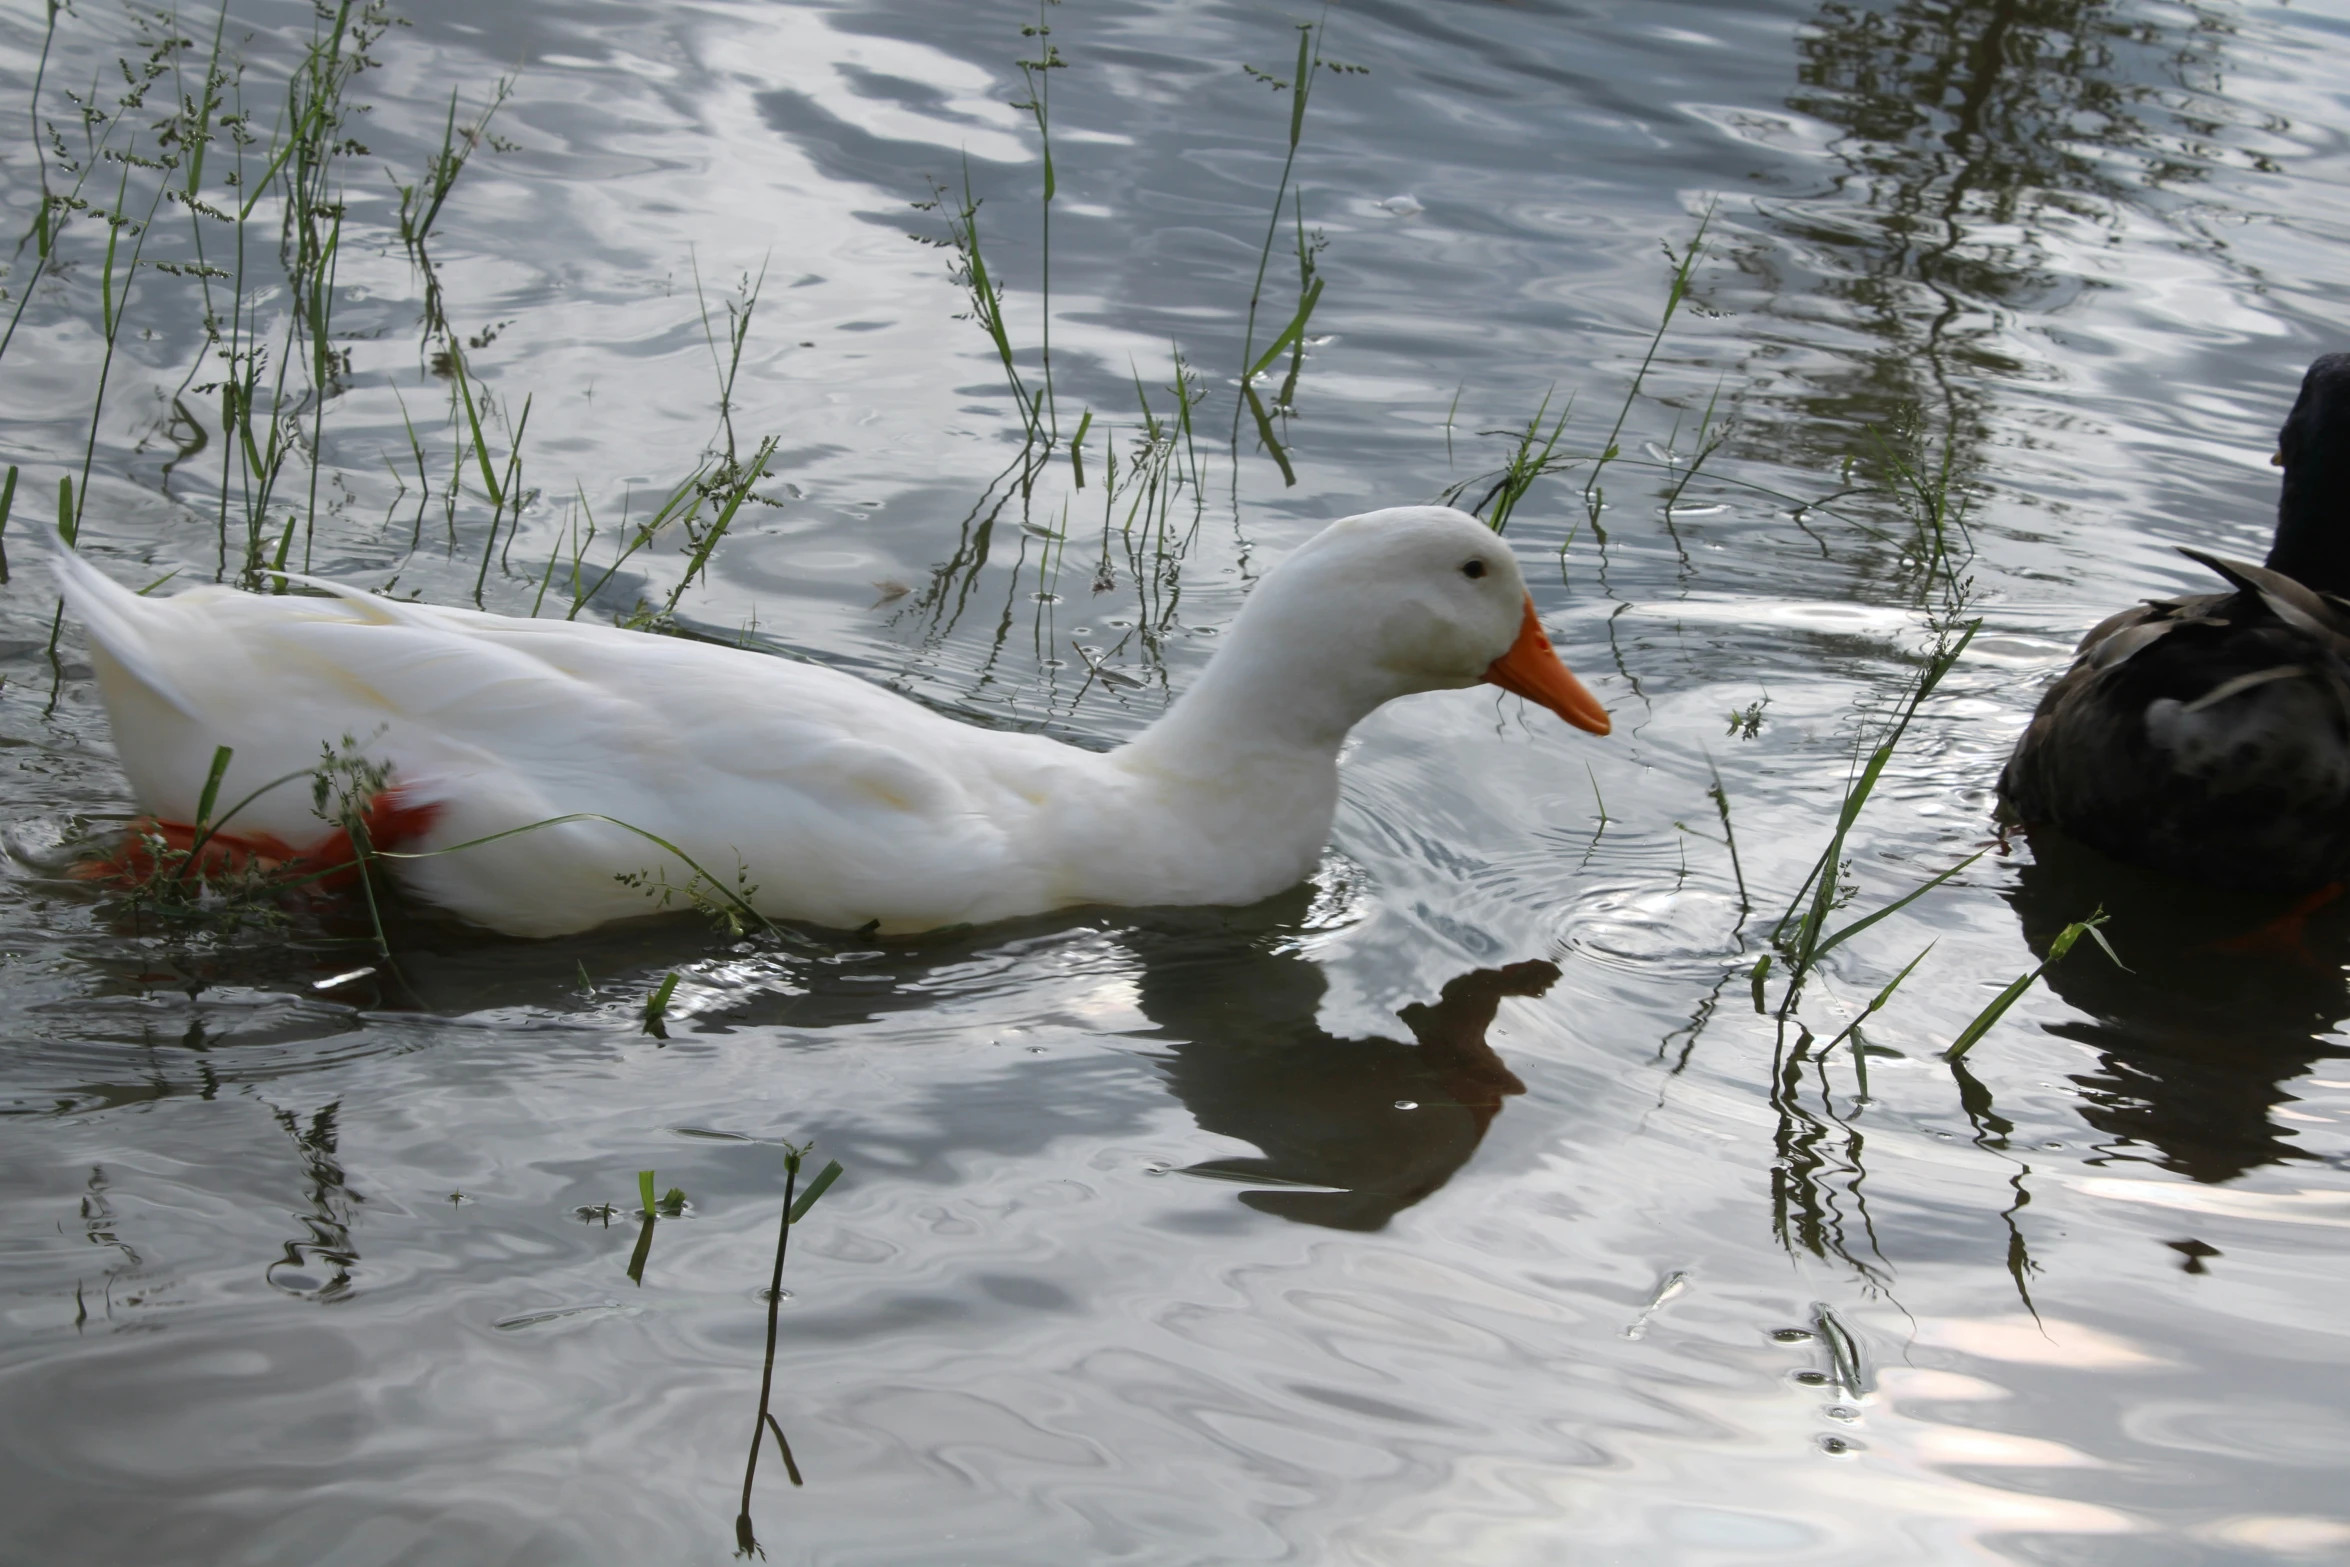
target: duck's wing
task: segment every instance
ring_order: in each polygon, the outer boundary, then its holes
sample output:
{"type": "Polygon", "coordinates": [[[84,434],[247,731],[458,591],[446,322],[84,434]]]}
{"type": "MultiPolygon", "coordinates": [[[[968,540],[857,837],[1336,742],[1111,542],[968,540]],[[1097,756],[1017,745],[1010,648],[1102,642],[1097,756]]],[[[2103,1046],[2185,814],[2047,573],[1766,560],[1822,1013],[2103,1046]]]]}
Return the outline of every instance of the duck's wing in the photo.
{"type": "Polygon", "coordinates": [[[2180,546],[2180,553],[2198,562],[2230,582],[2240,593],[2253,595],[2276,620],[2320,642],[2338,657],[2350,656],[2350,606],[2310,589],[2282,572],[2180,546]]]}
{"type": "Polygon", "coordinates": [[[2232,584],[2234,592],[2152,602],[2111,618],[2086,637],[2074,664],[2047,693],[2000,779],[2002,813],[2013,821],[2052,825],[2113,854],[2222,882],[2259,886],[2313,885],[2350,868],[2350,615],[2293,580],[2258,566],[2188,551],[2232,584]]]}
{"type": "MultiPolygon", "coordinates": [[[[1007,769],[1035,783],[1076,753],[1047,740],[977,730],[840,672],[710,644],[558,621],[533,621],[393,601],[323,582],[331,597],[262,596],[212,588],[144,600],[81,562],[67,574],[74,612],[87,625],[124,765],[145,808],[169,819],[191,820],[215,745],[235,748],[222,802],[315,765],[347,736],[360,754],[385,763],[408,801],[436,808],[426,851],[527,827],[497,842],[401,863],[402,875],[432,900],[500,930],[548,935],[643,911],[705,871],[773,915],[841,925],[950,923],[1022,889],[1015,816],[1037,807],[1000,787],[1007,769]],[[532,827],[581,812],[611,819],[532,827]]],[[[323,831],[300,779],[248,805],[239,825],[299,843],[323,831]]]]}

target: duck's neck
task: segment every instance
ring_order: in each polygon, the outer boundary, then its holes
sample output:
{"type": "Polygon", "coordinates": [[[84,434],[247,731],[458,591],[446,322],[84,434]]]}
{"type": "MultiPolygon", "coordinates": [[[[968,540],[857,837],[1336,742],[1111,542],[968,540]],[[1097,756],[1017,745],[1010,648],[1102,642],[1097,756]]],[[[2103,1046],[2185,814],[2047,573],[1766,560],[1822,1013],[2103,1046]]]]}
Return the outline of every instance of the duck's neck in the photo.
{"type": "Polygon", "coordinates": [[[1171,770],[1221,776],[1249,758],[1268,756],[1333,763],[1350,729],[1382,699],[1337,688],[1259,647],[1244,623],[1190,689],[1149,730],[1128,745],[1129,751],[1171,770]]]}
{"type": "Polygon", "coordinates": [[[2315,590],[2350,597],[2350,474],[2342,471],[2349,463],[2335,453],[2323,449],[2304,452],[2285,470],[2275,540],[2265,564],[2315,590]]]}
{"type": "Polygon", "coordinates": [[[1315,655],[1242,621],[1202,676],[1155,725],[1105,759],[1104,813],[1066,812],[1055,819],[1079,894],[1096,902],[1245,903],[1276,893],[1310,874],[1328,838],[1339,795],[1338,755],[1349,729],[1384,697],[1364,674],[1311,666],[1315,655]]]}

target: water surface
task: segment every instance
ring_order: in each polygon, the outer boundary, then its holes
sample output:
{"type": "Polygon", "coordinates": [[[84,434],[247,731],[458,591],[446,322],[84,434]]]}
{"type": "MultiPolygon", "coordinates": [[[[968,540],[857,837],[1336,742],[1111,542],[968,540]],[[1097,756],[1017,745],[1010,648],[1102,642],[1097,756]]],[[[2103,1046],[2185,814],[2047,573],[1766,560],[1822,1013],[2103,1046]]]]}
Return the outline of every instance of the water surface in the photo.
{"type": "MultiPolygon", "coordinates": [[[[1346,4],[1310,105],[1255,343],[1296,303],[1296,229],[1327,242],[1281,469],[1233,414],[1247,303],[1288,141],[1287,78],[1307,8],[1093,2],[1053,6],[1052,364],[1062,433],[1094,411],[1089,488],[1058,465],[1026,507],[989,484],[1020,448],[1000,365],[948,271],[932,181],[972,189],[1026,378],[1038,381],[1041,173],[1018,5],[571,4],[407,7],[355,84],[368,154],[350,159],[319,523],[293,546],[316,572],[524,614],[592,511],[591,563],[711,445],[726,302],[764,271],[730,414],[743,447],[778,436],[774,475],[678,606],[683,629],[849,668],[970,717],[1107,745],[1137,730],[1195,675],[1256,574],[1329,518],[1474,482],[1548,396],[1576,451],[1601,445],[1654,334],[1677,252],[1705,243],[1589,512],[1581,472],[1542,481],[1508,528],[1562,651],[1618,715],[1604,742],[1472,692],[1399,702],[1359,731],[1334,847],[1313,885],[1249,910],[1095,911],[907,943],[740,941],[683,915],[532,945],[395,912],[396,973],[347,918],[210,938],[144,924],[58,875],[61,842],[131,811],[75,632],[45,657],[54,600],[22,539],[82,462],[98,380],[103,229],[79,226],[8,347],[0,410],[20,484],[4,618],[0,1218],[0,1561],[712,1562],[734,1552],[787,1140],[847,1169],[791,1245],[773,1405],[806,1485],[762,1459],[750,1518],[770,1560],[813,1562],[2276,1562],[2350,1554],[2350,1348],[2337,1305],[2350,1278],[2350,917],[2317,922],[2305,963],[2219,951],[2262,913],[2016,843],[1834,953],[1803,1018],[1833,1033],[1929,941],[1934,951],[1867,1027],[1869,1092],[1753,1011],[1746,975],[1831,827],[1856,734],[1916,672],[1922,567],[1876,477],[1886,450],[1951,452],[1971,524],[1975,646],[1922,711],[1847,850],[1857,913],[1986,846],[1997,764],[2080,630],[2119,604],[2198,583],[2172,544],[2260,551],[2275,503],[2269,444],[2308,358],[2343,345],[2350,9],[2330,3],[1346,4]],[[404,413],[444,484],[459,449],[395,195],[503,72],[515,93],[444,208],[430,254],[472,376],[526,431],[527,509],[485,574],[488,503],[418,493],[404,413]],[[1163,417],[1175,347],[1201,375],[1200,472],[1163,532],[1103,526],[1102,430],[1130,451],[1140,385],[1163,417]],[[2103,904],[2128,973],[2081,946],[1955,1069],[1938,1052],[2068,922],[2103,904]],[[638,1253],[637,1170],[689,1197],[638,1253]],[[1748,914],[1707,792],[1717,767],[1736,824],[1748,914]],[[1664,509],[1706,413],[1727,441],[1664,509]],[[666,1042],[640,1027],[647,991],[676,971],[666,1042]]],[[[172,406],[204,344],[191,280],[138,280],[92,448],[83,549],[130,582],[222,572],[216,402],[172,406]]],[[[228,34],[265,125],[313,21],[305,7],[238,0],[228,34]]],[[[119,16],[64,18],[41,102],[71,132],[66,99],[141,45],[119,16]]],[[[624,617],[688,569],[675,542],[635,557],[582,612],[624,617]]],[[[44,13],[0,13],[7,101],[29,102],[44,13]]],[[[10,230],[30,224],[40,175],[20,140],[0,173],[10,230]]],[[[190,218],[165,208],[156,255],[182,256],[190,218]]]]}

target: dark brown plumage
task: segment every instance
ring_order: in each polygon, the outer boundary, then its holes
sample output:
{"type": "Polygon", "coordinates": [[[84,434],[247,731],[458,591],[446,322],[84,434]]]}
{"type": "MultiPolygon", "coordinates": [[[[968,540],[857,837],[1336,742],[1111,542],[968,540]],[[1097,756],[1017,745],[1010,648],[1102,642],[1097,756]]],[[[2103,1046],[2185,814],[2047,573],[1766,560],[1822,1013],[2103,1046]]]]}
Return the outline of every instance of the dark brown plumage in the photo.
{"type": "Polygon", "coordinates": [[[2350,879],[2350,353],[2315,360],[2279,439],[2284,479],[2276,538],[2265,567],[2184,550],[2230,583],[2231,591],[2152,602],[2111,616],[2084,637],[2072,667],[2046,694],[1999,780],[2002,819],[2034,828],[2052,827],[2114,856],[2223,885],[2292,891],[2350,879]]]}

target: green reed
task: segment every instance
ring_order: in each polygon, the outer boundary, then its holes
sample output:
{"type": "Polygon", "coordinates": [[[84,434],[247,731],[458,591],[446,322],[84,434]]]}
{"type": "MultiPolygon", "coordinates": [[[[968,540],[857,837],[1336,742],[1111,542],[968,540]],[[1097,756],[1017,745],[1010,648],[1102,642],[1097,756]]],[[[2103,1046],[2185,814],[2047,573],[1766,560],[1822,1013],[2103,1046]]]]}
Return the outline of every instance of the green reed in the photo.
{"type": "MultiPolygon", "coordinates": [[[[1666,299],[1645,353],[1634,374],[1610,431],[1593,460],[1582,492],[1589,523],[1598,531],[1605,494],[1600,482],[1605,468],[1619,457],[1622,430],[1678,308],[1688,294],[1692,273],[1704,253],[1704,238],[1716,208],[1710,203],[1699,221],[1695,234],[1678,254],[1668,243],[1664,246],[1666,257],[1675,264],[1666,299]]],[[[1679,491],[1676,487],[1672,498],[1677,500],[1679,491]]]]}
{"type": "Polygon", "coordinates": [[[737,383],[743,355],[764,286],[766,271],[765,263],[757,274],[744,274],[731,298],[721,301],[726,315],[725,347],[722,352],[713,326],[698,263],[692,267],[696,299],[717,382],[720,429],[723,439],[723,461],[734,464],[738,451],[733,419],[737,383]]]}
{"type": "MultiPolygon", "coordinates": [[[[1268,347],[1248,367],[1241,380],[1241,398],[1254,422],[1263,448],[1273,457],[1287,487],[1296,485],[1296,477],[1287,451],[1275,430],[1276,417],[1285,423],[1293,413],[1297,385],[1303,366],[1307,325],[1323,292],[1323,281],[1318,275],[1315,258],[1327,243],[1318,230],[1309,239],[1302,220],[1302,193],[1293,200],[1297,230],[1296,254],[1299,273],[1299,298],[1292,315],[1268,347]],[[1285,352],[1291,357],[1287,374],[1269,409],[1256,390],[1256,380],[1275,366],[1285,352]]],[[[1261,268],[1258,289],[1262,287],[1261,268]]]]}
{"type": "MultiPolygon", "coordinates": [[[[1908,521],[1908,538],[1897,541],[1913,570],[1912,601],[1924,614],[1927,636],[1916,673],[1877,721],[1863,726],[1825,844],[1768,934],[1769,947],[1747,973],[1755,1009],[1777,1022],[1769,1095],[1778,1122],[1771,1175],[1774,1231],[1784,1245],[1842,1259],[1875,1288],[1890,1278],[1867,1211],[1863,1133],[1855,1119],[1869,1095],[1865,1025],[1881,1014],[1934,948],[1931,942],[1909,959],[1824,1043],[1801,1019],[1804,988],[1835,949],[1958,877],[1989,851],[1971,853],[1859,916],[1839,918],[1853,900],[1847,851],[1857,824],[1923,707],[1966,651],[1982,622],[1972,611],[1971,542],[1951,437],[1946,433],[1939,452],[1871,437],[1884,491],[1908,521]],[[1858,1098],[1853,1117],[1835,1110],[1826,1063],[1844,1045],[1858,1098]],[[1816,1110],[1804,1090],[1807,1072],[1818,1076],[1816,1110]],[[1781,988],[1775,1005],[1768,992],[1775,979],[1781,988]]],[[[1964,1027],[1944,1055],[1981,1146],[2004,1149],[2006,1124],[1993,1112],[1988,1091],[1967,1073],[1963,1058],[2046,971],[2086,935],[2113,955],[2101,931],[2102,910],[2064,928],[2039,966],[2010,983],[1964,1027]]],[[[2025,1309],[2031,1310],[2029,1249],[2015,1216],[2030,1198],[2022,1183],[2031,1171],[2020,1162],[2012,1181],[2017,1199],[2002,1217],[2009,1231],[2008,1269],[2025,1309]]]]}
{"type": "Polygon", "coordinates": [[[754,1531],[751,1509],[757,1464],[767,1436],[771,1433],[792,1485],[805,1484],[781,1425],[773,1413],[774,1375],[783,1277],[790,1233],[843,1173],[839,1160],[829,1160],[811,1181],[805,1192],[796,1192],[798,1176],[814,1144],[784,1144],[786,1179],[770,1281],[765,1294],[767,1309],[765,1352],[758,1404],[746,1461],[739,1507],[735,1522],[739,1553],[761,1553],[754,1531]]]}
{"type": "MultiPolygon", "coordinates": [[[[1929,639],[1918,672],[1893,704],[1891,716],[1861,734],[1827,840],[1768,935],[1783,972],[1784,991],[1774,1013],[1783,1023],[1793,1016],[1807,982],[1827,953],[1954,878],[1982,857],[1979,850],[1875,910],[1830,931],[1832,916],[1845,905],[1846,844],[1917,715],[1962,656],[1980,628],[1982,619],[1968,615],[1973,582],[1966,572],[1972,551],[1964,520],[1965,495],[1954,483],[1955,442],[1945,439],[1939,458],[1906,454],[1879,439],[1877,445],[1893,498],[1911,522],[1911,546],[1922,566],[1917,598],[1926,613],[1929,639]]],[[[1768,955],[1757,964],[1757,985],[1767,976],[1768,955]]]]}
{"type": "Polygon", "coordinates": [[[1042,390],[1030,390],[1020,372],[1003,303],[1005,287],[989,268],[978,222],[982,201],[974,192],[966,159],[959,202],[950,205],[948,188],[933,181],[931,200],[912,203],[913,210],[942,212],[949,232],[945,238],[910,233],[915,242],[951,248],[955,255],[948,268],[950,279],[964,291],[970,307],[967,317],[977,324],[993,346],[1022,423],[1025,440],[1019,465],[1023,471],[1023,488],[1032,480],[1027,468],[1037,445],[1049,447],[1042,390]]]}
{"type": "MultiPolygon", "coordinates": [[[[1314,23],[1298,24],[1298,52],[1289,77],[1285,79],[1244,63],[1243,72],[1278,93],[1290,93],[1286,148],[1246,310],[1240,357],[1242,395],[1234,410],[1230,441],[1237,447],[1243,413],[1254,417],[1261,438],[1289,484],[1296,482],[1287,454],[1275,435],[1265,406],[1253,393],[1253,381],[1279,359],[1282,350],[1296,345],[1301,363],[1304,326],[1320,296],[1320,281],[1314,274],[1313,253],[1304,236],[1301,199],[1292,203],[1291,186],[1317,72],[1325,69],[1338,74],[1367,74],[1367,68],[1324,59],[1323,49],[1328,23],[1328,4],[1314,23]],[[1272,347],[1259,354],[1256,336],[1271,261],[1286,206],[1292,208],[1298,230],[1299,301],[1272,347]]],[[[1295,391],[1295,369],[1276,404],[1287,407],[1295,391]]]]}
{"type": "Polygon", "coordinates": [[[1039,0],[1037,24],[1022,27],[1023,36],[1037,41],[1037,57],[1017,60],[1028,95],[1011,106],[1031,114],[1038,133],[1042,163],[1042,185],[1039,209],[1040,265],[1039,349],[1045,429],[1048,440],[1057,440],[1059,434],[1051,352],[1051,214],[1058,187],[1052,153],[1049,90],[1052,71],[1065,69],[1067,64],[1051,41],[1049,28],[1044,20],[1048,7],[1058,5],[1061,0],[1039,0]]]}
{"type": "Polygon", "coordinates": [[[2020,998],[2054,965],[2062,960],[2083,936],[2092,937],[2114,963],[2125,967],[2100,928],[2110,918],[2100,906],[2089,918],[2068,924],[2050,941],[2046,957],[2035,968],[2010,983],[1959,1032],[1942,1056],[1952,1064],[1961,1060],[2020,998]]]}
{"type": "Polygon", "coordinates": [[[398,227],[403,248],[425,284],[424,319],[428,335],[447,336],[442,287],[429,255],[429,239],[444,206],[474,153],[486,144],[496,151],[513,151],[515,146],[489,131],[490,124],[511,95],[515,83],[511,77],[498,79],[482,112],[467,124],[459,125],[460,91],[452,88],[440,146],[420,179],[394,186],[399,196],[398,227]]]}
{"type": "MultiPolygon", "coordinates": [[[[1088,405],[1072,430],[1058,424],[1057,395],[1063,368],[1051,357],[1049,256],[1040,258],[1039,306],[1043,317],[1033,346],[1022,343],[1007,309],[1007,284],[981,231],[981,200],[966,161],[959,194],[937,181],[915,210],[938,214],[946,232],[910,237],[950,251],[948,271],[991,350],[1017,411],[1021,449],[974,502],[950,553],[900,613],[922,620],[934,640],[960,620],[999,537],[997,522],[1010,498],[1020,500],[1019,551],[982,679],[1005,644],[1017,611],[1012,594],[1032,583],[1034,644],[1041,652],[1053,646],[1050,623],[1074,528],[1082,528],[1075,496],[1099,492],[1101,512],[1089,586],[1095,595],[1111,591],[1127,576],[1142,603],[1139,623],[1119,645],[1134,641],[1155,669],[1180,593],[1181,564],[1197,535],[1207,479],[1198,444],[1198,413],[1208,389],[1180,343],[1170,344],[1170,402],[1159,402],[1132,365],[1133,417],[1088,405]],[[1055,457],[1067,448],[1066,496],[1057,507],[1037,489],[1062,470],[1055,457]],[[1032,352],[1041,371],[1034,381],[1022,369],[1032,352]]],[[[1301,80],[1307,91],[1291,102],[1289,150],[1252,298],[1244,382],[1235,399],[1235,420],[1254,412],[1265,447],[1291,484],[1297,475],[1277,425],[1292,415],[1312,316],[1325,287],[1315,262],[1326,241],[1306,226],[1293,178],[1314,71],[1361,71],[1319,56],[1320,22],[1301,28],[1301,74],[1284,79],[1250,68],[1250,74],[1289,92],[1301,80]],[[1257,341],[1273,242],[1285,218],[1291,225],[1299,274],[1298,304],[1268,342],[1257,341]],[[1282,374],[1277,392],[1265,385],[1274,373],[1282,374]]],[[[1038,130],[1046,209],[1040,215],[1040,242],[1049,252],[1052,203],[1059,186],[1049,94],[1051,71],[1072,68],[1041,13],[1022,37],[1043,42],[1018,63],[1029,94],[1015,106],[1029,113],[1038,130]]],[[[1078,692],[1130,683],[1093,650],[1077,648],[1089,676],[1078,692]]]]}
{"type": "MultiPolygon", "coordinates": [[[[60,121],[44,98],[63,7],[51,6],[35,87],[36,164],[43,197],[21,249],[29,252],[0,349],[4,355],[44,275],[87,300],[96,330],[94,397],[60,534],[78,536],[124,346],[140,319],[200,312],[205,350],[168,394],[174,469],[201,452],[216,452],[218,570],[249,588],[286,592],[286,573],[311,564],[320,518],[352,496],[329,450],[328,412],[352,374],[337,322],[341,254],[356,236],[344,194],[352,161],[372,156],[356,134],[367,111],[353,93],[394,22],[382,0],[319,0],[315,26],[271,110],[258,106],[245,66],[227,50],[228,11],[215,13],[203,48],[166,14],[133,13],[139,49],[120,61],[127,92],[65,92],[73,120],[60,121]],[[174,257],[153,249],[165,205],[184,211],[188,227],[174,257]],[[193,299],[162,287],[166,276],[194,289],[193,299]],[[212,428],[199,410],[212,397],[212,428]]],[[[489,129],[514,84],[500,79],[479,114],[460,120],[461,93],[451,95],[439,146],[420,177],[393,185],[401,200],[394,233],[424,280],[423,334],[431,367],[448,387],[450,441],[438,473],[425,437],[401,405],[417,494],[410,549],[437,494],[454,545],[462,507],[485,506],[472,600],[484,605],[491,565],[505,566],[536,491],[525,482],[523,455],[534,403],[527,394],[512,411],[479,380],[467,351],[486,347],[496,329],[463,340],[449,327],[428,244],[475,153],[512,147],[489,129]]],[[[758,294],[754,281],[730,311],[720,378],[720,446],[679,488],[683,501],[659,520],[683,524],[690,558],[684,581],[651,618],[661,623],[701,575],[775,447],[746,464],[734,444],[735,383],[758,294]]],[[[575,557],[573,614],[594,591],[575,557]]],[[[639,529],[622,542],[622,561],[652,540],[639,529]]],[[[405,496],[410,479],[392,467],[395,489],[405,496]]]]}
{"type": "MultiPolygon", "coordinates": [[[[1669,451],[1664,464],[1623,457],[1622,433],[1644,390],[1664,338],[1691,289],[1694,272],[1705,253],[1705,236],[1715,213],[1710,203],[1688,242],[1677,252],[1668,241],[1661,247],[1673,266],[1664,300],[1643,355],[1625,389],[1610,429],[1595,451],[1585,452],[1560,447],[1575,401],[1571,394],[1557,415],[1550,411],[1558,390],[1553,386],[1525,422],[1479,432],[1507,442],[1501,466],[1446,485],[1439,497],[1444,504],[1459,505],[1474,491],[1480,497],[1464,507],[1503,533],[1519,506],[1541,478],[1579,468],[1588,468],[1581,496],[1586,517],[1561,535],[1558,552],[1562,562],[1585,522],[1603,546],[1608,538],[1600,520],[1605,507],[1604,470],[1614,463],[1664,469],[1677,475],[1663,502],[1665,526],[1672,531],[1672,509],[1699,468],[1728,438],[1727,426],[1716,424],[1720,384],[1700,417],[1694,458],[1684,464],[1669,451]]],[[[1453,461],[1453,434],[1465,386],[1456,389],[1443,422],[1447,461],[1453,461]]],[[[1678,439],[1678,420],[1668,440],[1678,439]]]]}
{"type": "MultiPolygon", "coordinates": [[[[1514,442],[1499,473],[1457,482],[1441,496],[1446,504],[1456,504],[1473,486],[1491,479],[1483,497],[1468,509],[1480,517],[1498,534],[1505,531],[1513,511],[1540,478],[1554,470],[1580,462],[1581,458],[1557,453],[1558,444],[1573,406],[1573,396],[1554,418],[1549,414],[1556,387],[1549,391],[1521,429],[1514,431],[1514,442]],[[1547,434],[1543,429],[1545,418],[1551,420],[1547,434]]],[[[1510,430],[1487,433],[1511,435],[1510,430]]]]}
{"type": "MultiPolygon", "coordinates": [[[[1667,527],[1671,527],[1673,509],[1688,485],[1711,456],[1728,442],[1730,431],[1726,424],[1716,425],[1716,418],[1723,381],[1719,380],[1701,415],[1694,441],[1694,453],[1686,463],[1679,465],[1679,473],[1663,499],[1663,513],[1667,527]]],[[[1677,419],[1675,426],[1665,445],[1669,452],[1675,449],[1680,426],[1677,419]]]]}
{"type": "MultiPolygon", "coordinates": [[[[667,1010],[679,981],[677,971],[670,971],[648,995],[642,1010],[640,1032],[664,1041],[668,1038],[666,1023],[667,1010]]],[[[646,1207],[651,1208],[650,1172],[645,1173],[646,1207]]]]}

